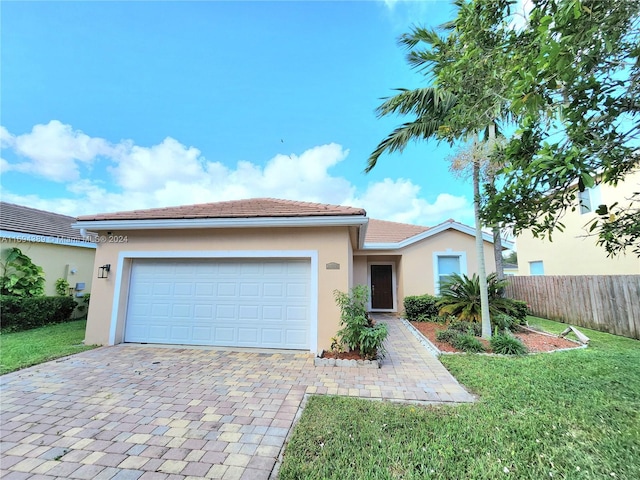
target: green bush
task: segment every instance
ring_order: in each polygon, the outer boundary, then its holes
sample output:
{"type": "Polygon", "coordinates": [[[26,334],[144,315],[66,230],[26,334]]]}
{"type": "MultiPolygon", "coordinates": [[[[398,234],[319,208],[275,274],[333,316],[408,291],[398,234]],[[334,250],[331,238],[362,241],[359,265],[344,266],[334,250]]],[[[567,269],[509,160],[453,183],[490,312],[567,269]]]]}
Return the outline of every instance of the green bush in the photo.
{"type": "MultiPolygon", "coordinates": [[[[479,277],[475,274],[470,278],[465,275],[453,274],[440,283],[440,298],[437,303],[440,314],[449,314],[468,321],[481,322],[481,310],[479,277]]],[[[489,302],[489,310],[492,317],[501,314],[505,314],[517,319],[519,323],[524,323],[528,310],[525,302],[503,297],[504,289],[508,282],[506,279],[500,280],[494,272],[487,276],[487,282],[489,302]]]]}
{"type": "Polygon", "coordinates": [[[450,342],[454,347],[468,353],[473,353],[484,352],[485,349],[481,342],[474,336],[470,334],[459,334],[450,342]]]}
{"type": "Polygon", "coordinates": [[[28,256],[22,253],[20,249],[14,247],[6,250],[6,258],[1,262],[2,272],[0,279],[0,295],[9,295],[19,297],[38,297],[44,295],[45,283],[45,278],[43,268],[34,264],[28,256]]]}
{"type": "Polygon", "coordinates": [[[69,290],[70,286],[68,281],[63,278],[58,278],[55,283],[55,288],[57,295],[62,296],[69,296],[69,290]]]}
{"type": "Polygon", "coordinates": [[[497,334],[492,337],[490,343],[493,352],[498,354],[515,355],[522,355],[527,353],[527,347],[517,338],[507,334],[497,334]]]}
{"type": "Polygon", "coordinates": [[[436,340],[440,342],[444,342],[452,344],[454,339],[462,333],[458,331],[448,328],[448,329],[436,332],[436,340]]]}
{"type": "Polygon", "coordinates": [[[459,320],[455,320],[450,323],[448,328],[457,332],[465,334],[469,334],[480,337],[482,333],[481,328],[481,324],[474,322],[465,321],[459,320]]]}
{"type": "Polygon", "coordinates": [[[529,309],[527,303],[524,301],[509,299],[511,303],[511,311],[509,312],[510,316],[511,316],[517,320],[519,324],[524,325],[526,322],[526,318],[529,313],[529,309]]]}
{"type": "Polygon", "coordinates": [[[438,308],[436,305],[438,298],[431,295],[426,294],[419,296],[409,296],[404,298],[404,307],[407,320],[412,321],[427,321],[434,317],[438,316],[438,308]]]}
{"type": "Polygon", "coordinates": [[[499,314],[491,317],[491,322],[492,330],[496,330],[496,329],[500,332],[507,330],[513,330],[518,322],[515,318],[509,315],[505,314],[499,314]]]}
{"type": "Polygon", "coordinates": [[[366,307],[368,302],[369,294],[368,288],[363,285],[356,285],[349,294],[335,290],[334,294],[336,301],[341,310],[340,324],[344,327],[337,332],[338,341],[353,350],[357,348],[365,358],[371,359],[384,356],[383,343],[388,334],[388,327],[386,323],[374,323],[370,321],[366,307]]]}
{"type": "Polygon", "coordinates": [[[71,320],[71,316],[77,304],[72,297],[20,297],[9,295],[2,295],[0,298],[0,315],[2,319],[2,332],[9,332],[26,330],[56,323],[63,323],[71,320]]]}

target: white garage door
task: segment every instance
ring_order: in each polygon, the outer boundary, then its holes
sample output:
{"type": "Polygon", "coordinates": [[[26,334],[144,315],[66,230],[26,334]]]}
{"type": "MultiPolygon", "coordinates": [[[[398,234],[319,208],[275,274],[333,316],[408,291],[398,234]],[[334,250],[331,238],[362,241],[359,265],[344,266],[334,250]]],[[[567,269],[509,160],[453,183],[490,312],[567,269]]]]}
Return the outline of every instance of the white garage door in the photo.
{"type": "Polygon", "coordinates": [[[133,261],[125,328],[124,342],[228,346],[297,349],[309,349],[310,297],[310,261],[294,259],[223,259],[164,260],[152,259],[141,259],[133,261]]]}

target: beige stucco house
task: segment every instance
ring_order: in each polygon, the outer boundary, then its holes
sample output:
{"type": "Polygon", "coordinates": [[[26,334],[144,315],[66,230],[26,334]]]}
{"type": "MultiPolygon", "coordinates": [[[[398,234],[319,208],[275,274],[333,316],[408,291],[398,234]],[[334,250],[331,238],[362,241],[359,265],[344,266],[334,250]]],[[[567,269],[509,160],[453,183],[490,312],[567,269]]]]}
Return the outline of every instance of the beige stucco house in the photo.
{"type": "MultiPolygon", "coordinates": [[[[112,344],[128,342],[296,349],[315,352],[328,348],[339,327],[339,311],[334,298],[334,290],[347,291],[356,284],[366,284],[371,292],[370,310],[380,312],[399,312],[405,296],[435,292],[438,279],[453,272],[472,273],[477,271],[474,229],[451,220],[432,228],[369,219],[364,210],[350,207],[271,199],[246,200],[95,215],[79,217],[74,227],[98,232],[100,239],[96,254],[96,270],[108,277],[94,280],[85,342],[92,344],[112,344]]],[[[495,270],[490,235],[485,235],[487,271],[495,270]]]]}
{"type": "Polygon", "coordinates": [[[6,257],[6,250],[16,247],[29,257],[33,263],[43,268],[45,276],[45,295],[56,295],[55,284],[57,279],[62,278],[68,281],[74,295],[78,297],[91,292],[96,244],[91,238],[82,236],[78,230],[71,227],[76,218],[0,201],[0,255],[3,261],[6,257]]]}
{"type": "Polygon", "coordinates": [[[557,231],[553,233],[553,241],[534,238],[530,231],[526,231],[517,237],[516,241],[518,256],[518,275],[617,275],[640,274],[640,259],[632,254],[613,257],[607,257],[607,252],[603,247],[596,245],[597,237],[588,233],[588,225],[596,216],[595,211],[600,204],[610,205],[617,201],[622,205],[629,205],[632,193],[640,191],[640,171],[636,171],[628,176],[616,186],[601,184],[577,194],[577,208],[573,211],[568,211],[562,219],[566,229],[562,232],[557,231]]]}

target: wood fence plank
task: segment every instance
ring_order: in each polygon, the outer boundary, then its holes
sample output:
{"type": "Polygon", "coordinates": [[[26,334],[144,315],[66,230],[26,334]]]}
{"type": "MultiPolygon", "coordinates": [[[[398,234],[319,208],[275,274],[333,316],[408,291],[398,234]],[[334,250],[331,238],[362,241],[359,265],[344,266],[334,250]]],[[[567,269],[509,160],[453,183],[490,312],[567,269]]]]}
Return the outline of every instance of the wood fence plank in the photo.
{"type": "Polygon", "coordinates": [[[532,314],[542,317],[574,324],[592,329],[640,339],[640,275],[577,275],[575,276],[520,276],[510,277],[506,292],[508,297],[525,301],[529,306],[532,314]]]}

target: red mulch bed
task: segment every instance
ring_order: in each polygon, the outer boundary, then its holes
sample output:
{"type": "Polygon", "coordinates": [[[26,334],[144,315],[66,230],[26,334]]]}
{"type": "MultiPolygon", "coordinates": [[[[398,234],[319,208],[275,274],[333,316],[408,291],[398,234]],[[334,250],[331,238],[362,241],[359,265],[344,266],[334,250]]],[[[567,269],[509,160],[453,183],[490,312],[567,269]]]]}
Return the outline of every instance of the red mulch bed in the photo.
{"type": "Polygon", "coordinates": [[[355,350],[344,352],[323,351],[321,358],[329,358],[349,360],[364,360],[365,358],[361,355],[359,350],[355,348],[355,350]]]}
{"type": "MultiPolygon", "coordinates": [[[[534,332],[524,330],[513,334],[522,341],[530,352],[548,352],[560,349],[571,348],[577,348],[579,345],[566,339],[534,332]]],[[[446,330],[446,324],[430,322],[409,322],[437,347],[441,352],[461,352],[448,343],[438,342],[435,337],[437,331],[446,330]]],[[[491,351],[489,344],[486,340],[479,339],[490,354],[491,351]]]]}

